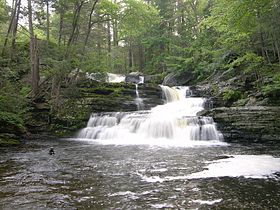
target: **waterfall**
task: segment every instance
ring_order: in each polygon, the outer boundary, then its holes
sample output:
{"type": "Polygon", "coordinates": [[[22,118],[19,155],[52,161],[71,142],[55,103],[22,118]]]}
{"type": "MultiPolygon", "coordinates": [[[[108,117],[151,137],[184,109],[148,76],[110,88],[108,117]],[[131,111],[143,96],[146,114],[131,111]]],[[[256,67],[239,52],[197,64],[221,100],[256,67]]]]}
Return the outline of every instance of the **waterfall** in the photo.
{"type": "Polygon", "coordinates": [[[111,83],[117,83],[124,82],[125,80],[125,76],[120,74],[107,73],[108,77],[108,82],[111,83]]]}
{"type": "Polygon", "coordinates": [[[143,110],[144,109],[144,105],[143,100],[144,99],[140,98],[138,90],[138,84],[135,84],[135,91],[136,95],[135,102],[137,106],[137,110],[140,111],[138,110],[143,110]]]}
{"type": "MultiPolygon", "coordinates": [[[[101,143],[124,144],[166,144],[170,145],[187,144],[189,145],[195,142],[219,142],[223,140],[222,134],[216,129],[216,125],[211,117],[198,117],[197,113],[202,110],[207,99],[196,97],[191,97],[191,90],[187,87],[175,87],[171,88],[166,86],[160,86],[163,92],[163,96],[166,101],[165,105],[159,105],[148,111],[122,112],[105,113],[97,114],[92,114],[88,122],[87,127],[81,130],[78,134],[78,138],[83,139],[90,139],[101,143]]],[[[138,84],[136,84],[136,98],[140,99],[138,91],[138,84]]]]}

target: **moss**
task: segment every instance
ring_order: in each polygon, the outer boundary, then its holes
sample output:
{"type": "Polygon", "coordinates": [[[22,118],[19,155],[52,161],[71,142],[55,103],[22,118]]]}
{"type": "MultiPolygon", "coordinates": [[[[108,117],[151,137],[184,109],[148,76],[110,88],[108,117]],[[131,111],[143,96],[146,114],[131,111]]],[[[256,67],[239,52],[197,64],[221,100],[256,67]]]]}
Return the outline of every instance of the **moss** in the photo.
{"type": "Polygon", "coordinates": [[[246,98],[244,99],[240,99],[237,101],[233,103],[233,105],[238,107],[243,106],[245,106],[249,100],[250,99],[246,98]]]}
{"type": "Polygon", "coordinates": [[[224,101],[232,103],[233,102],[237,101],[242,98],[242,95],[240,91],[227,89],[227,90],[224,91],[223,95],[223,99],[224,101]]]}
{"type": "Polygon", "coordinates": [[[16,139],[14,135],[12,134],[0,134],[0,147],[16,146],[20,145],[20,143],[21,143],[19,139],[16,139]]]}

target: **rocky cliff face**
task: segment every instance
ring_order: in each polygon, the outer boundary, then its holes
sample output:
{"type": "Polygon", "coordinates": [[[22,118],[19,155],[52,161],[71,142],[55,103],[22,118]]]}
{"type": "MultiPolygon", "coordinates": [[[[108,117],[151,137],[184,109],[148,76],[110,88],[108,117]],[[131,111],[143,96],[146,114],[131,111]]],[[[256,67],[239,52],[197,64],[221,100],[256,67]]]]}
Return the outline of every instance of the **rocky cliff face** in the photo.
{"type": "MultiPolygon", "coordinates": [[[[134,84],[130,83],[112,83],[98,82],[86,79],[84,79],[79,81],[71,87],[66,87],[62,88],[59,103],[56,110],[51,110],[47,100],[39,105],[37,103],[32,110],[32,116],[28,121],[27,126],[30,132],[35,133],[42,133],[50,130],[56,133],[56,135],[63,136],[70,134],[85,126],[91,113],[105,112],[136,111],[138,108],[136,100],[136,88],[134,84]]],[[[142,109],[147,110],[155,106],[163,103],[160,86],[149,84],[138,84],[138,90],[139,96],[142,100],[143,104],[142,109]]]]}
{"type": "Polygon", "coordinates": [[[219,129],[224,135],[226,141],[231,142],[235,142],[246,141],[250,142],[259,141],[273,141],[277,140],[280,141],[280,107],[271,107],[255,106],[250,107],[223,107],[217,108],[210,110],[201,112],[200,115],[206,116],[211,116],[217,124],[219,129]]]}

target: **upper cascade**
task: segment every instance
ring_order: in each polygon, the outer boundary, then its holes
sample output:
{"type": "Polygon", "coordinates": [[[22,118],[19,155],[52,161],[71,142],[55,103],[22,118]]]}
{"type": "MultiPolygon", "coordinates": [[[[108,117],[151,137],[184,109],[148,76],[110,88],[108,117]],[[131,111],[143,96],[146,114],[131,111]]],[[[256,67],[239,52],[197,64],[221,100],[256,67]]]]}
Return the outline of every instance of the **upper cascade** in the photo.
{"type": "Polygon", "coordinates": [[[124,82],[125,80],[125,76],[120,74],[107,73],[108,77],[108,82],[111,83],[117,83],[124,82]]]}
{"type": "Polygon", "coordinates": [[[191,93],[189,87],[180,86],[172,88],[160,85],[166,102],[164,105],[159,105],[153,108],[149,111],[138,111],[126,113],[127,112],[92,114],[90,118],[87,127],[81,130],[78,134],[78,138],[85,139],[93,139],[101,143],[122,144],[149,144],[188,145],[194,142],[219,142],[223,140],[223,135],[216,129],[216,125],[211,117],[197,117],[197,113],[202,110],[206,100],[205,98],[191,97],[191,93]]]}

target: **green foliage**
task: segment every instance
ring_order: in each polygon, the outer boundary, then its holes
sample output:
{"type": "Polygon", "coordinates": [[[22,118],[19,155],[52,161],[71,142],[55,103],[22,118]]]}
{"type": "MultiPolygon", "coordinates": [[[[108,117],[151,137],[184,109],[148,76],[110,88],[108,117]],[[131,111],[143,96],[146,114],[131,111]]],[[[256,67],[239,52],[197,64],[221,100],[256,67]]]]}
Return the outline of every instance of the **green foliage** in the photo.
{"type": "Polygon", "coordinates": [[[20,132],[20,133],[25,131],[24,122],[23,117],[24,119],[24,115],[26,112],[26,104],[27,100],[25,99],[25,95],[20,95],[22,94],[26,94],[27,92],[27,87],[24,87],[20,90],[12,85],[8,83],[6,83],[0,90],[0,122],[1,126],[0,130],[2,130],[2,132],[6,130],[13,130],[16,132],[20,132]]]}
{"type": "Polygon", "coordinates": [[[223,94],[223,100],[230,103],[234,102],[242,98],[242,93],[240,91],[228,89],[224,91],[223,94]]]}
{"type": "MultiPolygon", "coordinates": [[[[6,85],[0,89],[0,111],[5,111],[21,115],[25,111],[24,108],[26,105],[27,99],[26,101],[25,95],[21,95],[18,93],[22,91],[18,88],[8,83],[6,85]]],[[[22,90],[28,88],[24,86],[22,90]]]]}
{"type": "Polygon", "coordinates": [[[98,72],[100,73],[105,72],[110,72],[111,68],[110,64],[107,59],[109,59],[104,55],[99,55],[98,53],[92,52],[88,54],[87,54],[83,60],[80,65],[75,65],[80,67],[83,71],[91,73],[98,72]]]}
{"type": "Polygon", "coordinates": [[[3,24],[4,23],[8,20],[8,15],[9,9],[7,5],[5,0],[0,0],[0,26],[2,26],[0,29],[1,34],[2,33],[5,31],[2,31],[3,24]]]}
{"type": "Polygon", "coordinates": [[[280,94],[280,73],[279,73],[275,75],[272,82],[270,84],[266,85],[262,88],[262,90],[264,94],[264,95],[272,97],[275,101],[275,99],[279,100],[280,94]]]}
{"type": "Polygon", "coordinates": [[[230,68],[237,68],[241,69],[247,73],[254,72],[252,71],[257,71],[263,65],[264,61],[263,57],[256,55],[258,54],[248,52],[244,55],[239,57],[225,67],[230,68]]]}
{"type": "Polygon", "coordinates": [[[158,14],[158,10],[154,7],[151,5],[145,4],[144,2],[137,0],[123,0],[124,8],[123,6],[123,11],[121,11],[120,18],[120,37],[124,39],[138,37],[143,34],[144,34],[154,25],[158,23],[160,19],[158,14]]]}
{"type": "Polygon", "coordinates": [[[15,127],[15,129],[17,129],[23,132],[25,131],[24,122],[22,118],[17,114],[9,112],[0,111],[0,118],[1,128],[4,124],[4,126],[9,126],[11,129],[11,126],[15,127]]]}

